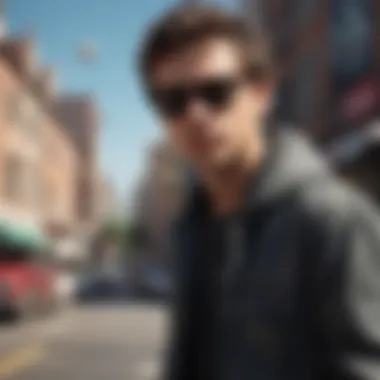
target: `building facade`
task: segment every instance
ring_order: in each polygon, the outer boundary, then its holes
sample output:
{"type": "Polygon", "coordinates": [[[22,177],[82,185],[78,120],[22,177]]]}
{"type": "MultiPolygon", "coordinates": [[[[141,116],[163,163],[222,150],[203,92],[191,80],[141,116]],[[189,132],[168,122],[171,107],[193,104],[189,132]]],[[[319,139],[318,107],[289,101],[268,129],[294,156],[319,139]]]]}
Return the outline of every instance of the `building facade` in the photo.
{"type": "Polygon", "coordinates": [[[289,1],[275,0],[245,0],[244,7],[247,11],[245,13],[255,28],[261,28],[271,41],[275,59],[279,63],[278,67],[279,81],[280,85],[276,101],[275,117],[282,121],[300,124],[316,138],[323,138],[329,126],[326,121],[326,116],[328,105],[328,66],[330,49],[329,18],[328,8],[330,1],[326,0],[293,0],[289,1]]]}
{"type": "Polygon", "coordinates": [[[158,268],[169,275],[172,265],[173,251],[171,229],[172,225],[181,209],[186,197],[188,185],[184,166],[170,146],[164,141],[157,141],[148,148],[146,164],[142,178],[137,188],[134,203],[134,221],[143,230],[144,238],[144,244],[138,247],[129,265],[130,271],[130,278],[133,286],[137,286],[146,280],[144,276],[144,269],[152,267],[158,268]]]}
{"type": "Polygon", "coordinates": [[[98,191],[97,210],[98,216],[96,217],[100,220],[108,221],[109,220],[114,220],[122,217],[125,211],[123,206],[119,200],[118,195],[110,179],[106,178],[105,176],[101,175],[98,179],[98,191]]]}
{"type": "Polygon", "coordinates": [[[136,207],[135,214],[137,220],[149,230],[148,234],[150,238],[150,250],[155,255],[165,256],[169,248],[168,236],[171,223],[176,216],[184,199],[185,193],[184,170],[179,159],[169,145],[164,141],[160,141],[152,145],[149,150],[147,163],[143,178],[137,193],[135,203],[136,207]]]}
{"type": "Polygon", "coordinates": [[[380,196],[379,160],[376,153],[379,140],[379,114],[380,12],[380,3],[375,0],[294,0],[290,1],[270,0],[246,0],[244,5],[247,15],[253,24],[261,26],[272,38],[275,56],[280,65],[280,83],[275,116],[278,120],[291,122],[304,128],[325,148],[328,155],[348,177],[356,179],[366,188],[372,188],[374,195],[380,196]]]}
{"type": "Polygon", "coordinates": [[[73,143],[79,156],[78,169],[77,208],[77,217],[85,230],[95,230],[99,221],[99,191],[101,178],[98,159],[99,118],[99,111],[91,98],[87,96],[75,95],[66,95],[57,99],[54,106],[56,116],[73,143]]]}
{"type": "Polygon", "coordinates": [[[6,40],[1,44],[0,61],[0,219],[36,227],[45,230],[52,221],[62,228],[70,228],[76,223],[74,208],[76,197],[77,156],[74,145],[62,131],[61,127],[51,114],[49,106],[53,88],[50,76],[42,76],[40,69],[36,67],[34,45],[27,39],[6,40]]]}

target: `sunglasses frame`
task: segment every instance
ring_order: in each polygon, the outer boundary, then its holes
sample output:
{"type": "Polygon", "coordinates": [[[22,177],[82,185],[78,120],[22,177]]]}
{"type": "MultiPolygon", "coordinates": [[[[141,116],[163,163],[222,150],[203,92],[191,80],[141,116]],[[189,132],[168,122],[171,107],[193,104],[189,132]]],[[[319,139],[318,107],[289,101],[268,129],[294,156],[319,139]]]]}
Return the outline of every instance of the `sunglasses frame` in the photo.
{"type": "Polygon", "coordinates": [[[222,107],[226,107],[233,95],[239,87],[249,83],[250,79],[249,75],[243,73],[239,75],[219,76],[211,77],[203,80],[192,82],[194,83],[185,82],[183,83],[155,89],[152,87],[149,92],[150,96],[152,102],[158,110],[160,114],[170,118],[174,118],[183,116],[188,108],[190,103],[195,100],[201,101],[209,107],[215,108],[222,107]],[[226,95],[220,97],[220,100],[215,100],[218,98],[205,95],[207,92],[207,87],[211,88],[211,86],[221,85],[221,92],[223,87],[227,90],[226,95]],[[173,99],[175,98],[175,93],[179,94],[182,93],[184,97],[184,101],[179,107],[174,105],[170,106],[169,102],[164,101],[165,97],[170,99],[170,93],[173,99]]]}

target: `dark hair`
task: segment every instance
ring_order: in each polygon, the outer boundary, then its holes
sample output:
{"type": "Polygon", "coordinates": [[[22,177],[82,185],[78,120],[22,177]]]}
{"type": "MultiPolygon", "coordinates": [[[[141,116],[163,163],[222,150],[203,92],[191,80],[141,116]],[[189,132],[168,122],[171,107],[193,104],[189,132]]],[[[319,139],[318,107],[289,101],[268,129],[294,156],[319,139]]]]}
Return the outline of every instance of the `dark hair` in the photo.
{"type": "Polygon", "coordinates": [[[268,42],[260,31],[249,26],[242,17],[215,6],[196,3],[181,3],[154,24],[150,29],[143,43],[140,53],[140,67],[141,75],[145,85],[149,85],[154,66],[161,60],[173,53],[177,53],[195,44],[211,38],[224,38],[230,40],[238,46],[253,80],[259,82],[274,77],[274,67],[268,42]]]}

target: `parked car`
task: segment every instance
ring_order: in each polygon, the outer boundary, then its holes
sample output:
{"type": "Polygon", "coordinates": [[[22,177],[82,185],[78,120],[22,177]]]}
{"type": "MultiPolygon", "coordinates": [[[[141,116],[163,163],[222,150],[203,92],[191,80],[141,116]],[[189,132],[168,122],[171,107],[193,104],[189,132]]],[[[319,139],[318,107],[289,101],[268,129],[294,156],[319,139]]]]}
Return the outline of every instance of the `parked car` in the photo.
{"type": "Polygon", "coordinates": [[[30,259],[26,259],[19,257],[11,257],[3,258],[4,250],[0,256],[0,314],[7,318],[18,319],[24,317],[45,313],[52,310],[55,305],[54,281],[55,275],[54,270],[43,264],[30,259]]]}
{"type": "Polygon", "coordinates": [[[141,276],[140,283],[136,293],[138,297],[148,298],[152,299],[168,299],[171,295],[173,289],[173,285],[170,277],[168,273],[162,269],[156,266],[147,266],[143,271],[141,276]]]}
{"type": "Polygon", "coordinates": [[[119,278],[112,278],[103,274],[89,274],[81,278],[78,284],[76,295],[76,300],[79,302],[88,302],[109,301],[113,301],[120,300],[124,299],[127,295],[126,283],[119,278]]]}
{"type": "Polygon", "coordinates": [[[55,297],[54,286],[56,274],[54,269],[50,264],[45,254],[44,246],[42,237],[28,233],[21,232],[12,227],[0,225],[0,316],[9,319],[19,319],[28,316],[32,316],[51,311],[55,305],[55,297]]]}

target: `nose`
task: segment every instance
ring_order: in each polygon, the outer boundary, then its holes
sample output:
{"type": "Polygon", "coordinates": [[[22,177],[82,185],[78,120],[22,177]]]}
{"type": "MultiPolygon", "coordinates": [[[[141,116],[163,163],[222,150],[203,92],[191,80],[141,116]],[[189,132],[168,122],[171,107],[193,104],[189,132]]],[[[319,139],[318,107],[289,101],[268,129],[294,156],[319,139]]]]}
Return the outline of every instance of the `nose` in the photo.
{"type": "Polygon", "coordinates": [[[207,104],[203,101],[198,99],[192,99],[189,103],[186,110],[186,118],[190,119],[195,122],[200,121],[204,121],[204,120],[209,118],[211,113],[210,109],[207,104]]]}

